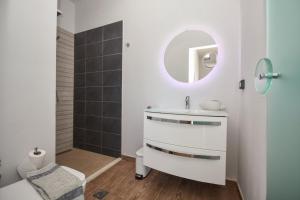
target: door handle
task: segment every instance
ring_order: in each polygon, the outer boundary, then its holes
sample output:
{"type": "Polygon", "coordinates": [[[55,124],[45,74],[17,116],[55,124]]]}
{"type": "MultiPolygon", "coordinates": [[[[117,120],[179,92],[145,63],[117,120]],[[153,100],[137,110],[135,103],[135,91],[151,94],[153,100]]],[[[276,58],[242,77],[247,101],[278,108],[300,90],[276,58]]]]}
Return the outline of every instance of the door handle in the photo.
{"type": "Polygon", "coordinates": [[[276,79],[280,77],[280,73],[261,73],[262,74],[259,74],[258,78],[260,79],[258,80],[267,79],[276,79]]]}
{"type": "Polygon", "coordinates": [[[274,73],[273,70],[273,65],[271,60],[267,58],[263,58],[259,60],[256,66],[255,72],[255,76],[254,80],[255,84],[255,88],[257,92],[264,95],[265,94],[268,92],[271,85],[273,79],[277,79],[282,76],[281,75],[280,73],[274,73]]]}
{"type": "Polygon", "coordinates": [[[147,119],[150,120],[154,121],[163,122],[179,124],[183,124],[203,126],[221,126],[221,122],[219,121],[200,121],[188,120],[184,120],[170,119],[157,117],[147,116],[147,119]]]}
{"type": "Polygon", "coordinates": [[[146,143],[146,146],[157,151],[158,151],[169,154],[178,156],[183,157],[194,158],[198,159],[215,160],[220,160],[221,158],[220,156],[204,155],[199,155],[183,153],[167,150],[150,144],[146,143]]]}

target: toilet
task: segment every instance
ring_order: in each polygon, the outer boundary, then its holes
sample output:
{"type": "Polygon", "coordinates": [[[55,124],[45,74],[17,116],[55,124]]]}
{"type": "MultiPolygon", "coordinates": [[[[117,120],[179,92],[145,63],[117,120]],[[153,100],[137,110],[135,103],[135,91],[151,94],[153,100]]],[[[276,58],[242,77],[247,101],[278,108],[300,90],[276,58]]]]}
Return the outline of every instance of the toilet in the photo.
{"type": "MultiPolygon", "coordinates": [[[[0,188],[0,199],[3,200],[21,199],[40,200],[44,200],[25,178],[22,180],[2,188],[0,188]]],[[[86,184],[85,175],[82,173],[78,171],[68,167],[64,166],[61,167],[64,168],[64,169],[78,178],[79,178],[82,183],[83,191],[85,191],[86,184]]]]}

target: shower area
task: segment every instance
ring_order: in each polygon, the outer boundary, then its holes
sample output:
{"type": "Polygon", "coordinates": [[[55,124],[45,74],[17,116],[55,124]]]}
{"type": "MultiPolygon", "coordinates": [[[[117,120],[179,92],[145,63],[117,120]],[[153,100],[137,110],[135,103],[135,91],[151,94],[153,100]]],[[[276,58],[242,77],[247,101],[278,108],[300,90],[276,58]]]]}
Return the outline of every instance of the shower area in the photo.
{"type": "Polygon", "coordinates": [[[121,155],[121,119],[122,75],[122,39],[123,25],[122,20],[114,23],[75,34],[69,32],[59,27],[57,29],[57,89],[56,94],[57,98],[56,115],[56,162],[62,165],[68,166],[83,172],[87,177],[93,176],[103,169],[116,163],[121,155]]]}

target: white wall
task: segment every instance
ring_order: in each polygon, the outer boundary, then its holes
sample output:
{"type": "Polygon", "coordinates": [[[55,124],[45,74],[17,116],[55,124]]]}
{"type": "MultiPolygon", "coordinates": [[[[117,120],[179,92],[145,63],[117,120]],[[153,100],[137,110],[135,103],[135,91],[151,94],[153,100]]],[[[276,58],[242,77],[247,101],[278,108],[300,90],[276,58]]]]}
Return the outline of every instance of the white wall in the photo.
{"type": "Polygon", "coordinates": [[[2,164],[0,171],[2,175],[0,182],[1,186],[11,183],[19,179],[16,170],[17,165],[26,157],[28,152],[36,146],[46,149],[47,153],[46,162],[55,161],[55,101],[56,45],[56,13],[57,1],[52,1],[28,0],[24,1],[16,0],[0,0],[0,92],[0,157],[2,164]]]}
{"type": "Polygon", "coordinates": [[[128,49],[123,44],[123,84],[122,107],[122,154],[134,156],[137,149],[142,146],[143,130],[143,109],[148,105],[154,106],[183,108],[185,96],[190,95],[192,99],[192,107],[198,108],[200,101],[207,98],[220,99],[227,106],[229,114],[227,172],[227,177],[236,178],[237,170],[238,128],[239,121],[238,119],[240,96],[237,86],[240,73],[240,1],[236,0],[221,1],[217,0],[156,0],[89,0],[89,2],[83,1],[76,1],[76,33],[120,20],[124,20],[124,44],[128,42],[132,45],[128,49]],[[220,47],[220,64],[205,80],[191,86],[184,86],[170,79],[162,68],[162,50],[167,41],[176,33],[189,26],[201,27],[205,31],[212,33],[220,47]]]}
{"type": "Polygon", "coordinates": [[[72,33],[75,33],[75,5],[73,1],[71,0],[58,0],[58,8],[61,12],[62,10],[62,15],[59,16],[57,21],[57,25],[62,28],[72,33]]]}
{"type": "Polygon", "coordinates": [[[259,59],[266,56],[266,22],[265,17],[266,13],[265,4],[265,0],[242,0],[242,75],[246,80],[246,89],[242,95],[241,116],[240,138],[239,149],[239,159],[238,180],[244,196],[248,200],[264,200],[266,197],[266,98],[263,96],[256,93],[253,80],[256,63],[259,59]]]}

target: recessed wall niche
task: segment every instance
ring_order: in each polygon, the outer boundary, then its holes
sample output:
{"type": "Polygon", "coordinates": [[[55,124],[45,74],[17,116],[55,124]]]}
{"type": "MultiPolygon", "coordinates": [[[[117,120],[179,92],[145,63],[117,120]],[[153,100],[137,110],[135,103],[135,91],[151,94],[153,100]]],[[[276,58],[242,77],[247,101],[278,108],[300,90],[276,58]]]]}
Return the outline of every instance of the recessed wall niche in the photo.
{"type": "Polygon", "coordinates": [[[121,21],[75,34],[75,62],[74,93],[74,147],[107,155],[117,157],[121,156],[121,122],[122,74],[122,37],[123,23],[121,21]]]}

